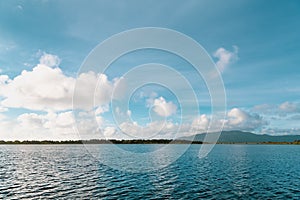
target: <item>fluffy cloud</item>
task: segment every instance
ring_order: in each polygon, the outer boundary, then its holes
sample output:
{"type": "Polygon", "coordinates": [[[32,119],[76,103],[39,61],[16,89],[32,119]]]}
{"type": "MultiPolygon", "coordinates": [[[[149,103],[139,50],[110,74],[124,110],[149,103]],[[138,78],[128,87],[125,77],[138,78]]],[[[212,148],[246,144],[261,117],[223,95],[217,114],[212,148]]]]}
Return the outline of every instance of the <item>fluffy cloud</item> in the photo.
{"type": "Polygon", "coordinates": [[[113,98],[121,97],[125,89],[126,85],[124,78],[116,78],[110,81],[105,74],[97,74],[92,71],[80,74],[77,78],[66,76],[59,67],[60,59],[54,55],[44,53],[41,57],[38,64],[31,70],[25,70],[20,74],[12,79],[5,75],[0,75],[0,112],[4,112],[11,108],[23,108],[31,110],[29,113],[24,113],[14,119],[9,118],[1,114],[0,125],[1,139],[52,139],[56,140],[65,139],[77,139],[98,138],[102,135],[112,136],[115,132],[111,127],[101,127],[105,120],[101,115],[109,110],[108,102],[113,98]],[[76,132],[74,128],[75,119],[69,110],[73,108],[73,101],[76,112],[80,112],[76,123],[80,137],[76,132]],[[42,111],[47,114],[38,114],[33,111],[42,111]],[[77,95],[73,98],[75,85],[77,95]],[[99,128],[103,128],[101,132],[99,128]]]}
{"type": "Polygon", "coordinates": [[[21,115],[15,120],[7,120],[5,117],[0,120],[1,139],[18,139],[22,140],[35,139],[39,140],[46,139],[60,140],[73,139],[109,138],[121,139],[144,138],[172,138],[191,135],[199,133],[207,132],[209,126],[213,133],[216,129],[214,127],[219,126],[224,122],[224,130],[237,130],[251,131],[260,130],[273,132],[265,127],[266,123],[262,117],[256,114],[252,114],[237,108],[234,108],[229,111],[225,120],[220,120],[210,125],[210,117],[204,114],[196,118],[191,122],[187,122],[180,124],[170,121],[154,121],[142,126],[136,122],[123,122],[117,127],[104,119],[100,115],[98,115],[108,111],[106,106],[100,108],[97,108],[99,111],[97,116],[93,111],[83,111],[79,112],[75,121],[71,111],[61,112],[57,113],[53,112],[49,112],[45,114],[27,113],[21,115]],[[79,133],[74,130],[75,124],[79,133]]]}
{"type": "Polygon", "coordinates": [[[48,110],[46,109],[61,110],[70,109],[71,107],[72,88],[74,84],[74,79],[69,77],[64,76],[62,72],[59,68],[52,68],[45,65],[39,64],[30,71],[24,70],[20,75],[16,77],[12,80],[7,80],[0,85],[0,95],[4,97],[4,99],[1,103],[4,107],[25,108],[35,110],[48,110]]]}
{"type": "Polygon", "coordinates": [[[16,119],[12,119],[8,117],[0,120],[0,125],[1,139],[8,140],[48,140],[46,139],[58,140],[79,139],[79,138],[74,130],[74,122],[71,111],[67,111],[69,112],[40,114],[34,113],[26,113],[19,115],[16,119]]]}
{"type": "Polygon", "coordinates": [[[72,108],[72,102],[74,87],[76,83],[76,94],[75,104],[76,108],[87,109],[92,109],[95,102],[95,106],[103,105],[110,101],[114,88],[117,95],[123,88],[121,86],[125,82],[122,78],[109,81],[105,74],[97,74],[93,72],[89,72],[80,74],[77,79],[66,76],[58,66],[60,62],[60,60],[57,56],[49,54],[44,54],[41,58],[39,64],[30,71],[24,71],[13,79],[9,79],[8,75],[0,75],[0,94],[3,98],[1,105],[5,107],[20,108],[24,108],[32,110],[51,111],[64,111],[72,108]]]}
{"type": "Polygon", "coordinates": [[[214,52],[213,56],[219,59],[216,64],[221,73],[222,72],[223,72],[228,65],[233,62],[237,60],[238,56],[238,48],[237,46],[233,46],[233,52],[231,52],[223,48],[222,47],[218,49],[214,52]]]}
{"type": "Polygon", "coordinates": [[[90,111],[88,112],[83,111],[79,117],[75,120],[72,112],[70,111],[56,113],[54,112],[49,112],[45,114],[29,113],[25,113],[20,115],[15,119],[11,119],[6,117],[2,119],[0,117],[0,125],[1,139],[8,140],[73,140],[86,139],[99,138],[103,138],[103,134],[109,138],[112,137],[115,131],[112,127],[101,127],[103,121],[101,116],[96,116],[96,123],[94,113],[90,111]],[[78,132],[74,129],[77,128],[78,132]]]}
{"type": "Polygon", "coordinates": [[[20,115],[17,119],[18,122],[21,127],[30,129],[47,130],[55,132],[56,131],[63,134],[66,133],[70,133],[70,134],[74,132],[73,128],[74,124],[74,119],[71,111],[67,111],[69,112],[56,113],[50,112],[46,114],[27,113],[20,115]]]}
{"type": "Polygon", "coordinates": [[[206,132],[208,128],[210,121],[208,117],[206,116],[208,115],[203,114],[202,115],[194,119],[191,126],[192,130],[193,130],[197,132],[206,132]]]}
{"type": "Polygon", "coordinates": [[[218,129],[217,128],[222,126],[223,123],[223,130],[234,130],[253,131],[261,129],[263,127],[268,124],[261,116],[257,114],[249,113],[241,109],[237,108],[232,108],[234,109],[229,110],[225,119],[221,119],[217,120],[212,124],[211,123],[210,125],[211,121],[210,117],[204,114],[194,119],[191,128],[191,130],[198,132],[204,132],[208,131],[208,127],[211,132],[213,132],[218,129]]]}
{"type": "Polygon", "coordinates": [[[89,72],[80,74],[76,81],[74,79],[74,84],[76,84],[76,88],[75,95],[73,99],[74,106],[75,108],[84,109],[88,110],[94,108],[92,107],[101,106],[107,104],[113,98],[119,98],[124,90],[123,85],[125,85],[125,81],[123,78],[115,79],[110,82],[105,74],[96,74],[91,71],[89,72]]]}
{"type": "MultiPolygon", "coordinates": [[[[227,118],[210,125],[210,116],[206,115],[202,115],[189,122],[180,125],[170,121],[154,121],[143,126],[140,125],[136,122],[128,122],[126,121],[117,127],[106,121],[101,115],[109,110],[108,104],[112,98],[120,98],[126,87],[126,81],[122,77],[111,80],[104,74],[97,74],[94,72],[88,72],[80,74],[77,78],[66,76],[59,67],[60,60],[57,56],[44,53],[40,59],[40,63],[31,70],[25,70],[19,75],[11,79],[6,75],[0,75],[0,113],[0,127],[1,139],[54,139],[56,140],[65,139],[114,138],[128,138],[128,135],[145,138],[173,138],[177,132],[179,136],[189,135],[197,133],[206,132],[209,126],[214,130],[213,127],[224,124],[224,130],[232,130],[236,129],[252,131],[261,130],[261,129],[271,131],[268,129],[264,129],[267,124],[264,118],[257,114],[250,113],[238,108],[234,108],[228,111],[227,118]],[[23,114],[14,119],[10,119],[4,114],[9,108],[23,108],[42,111],[47,114],[38,114],[31,111],[23,114]],[[76,84],[76,95],[74,100],[75,106],[81,110],[76,121],[69,110],[72,109],[72,103],[73,91],[76,84]],[[76,124],[81,137],[74,131],[74,124],[76,124]]],[[[163,97],[159,97],[155,92],[150,95],[140,94],[146,101],[148,107],[151,107],[156,114],[163,117],[168,117],[176,114],[177,106],[171,101],[167,102],[163,97]]],[[[297,118],[296,114],[300,112],[300,107],[298,103],[292,102],[285,102],[281,104],[272,106],[266,105],[257,106],[255,110],[275,110],[279,113],[287,113],[297,118]]],[[[237,49],[232,53],[220,47],[214,55],[219,58],[218,65],[225,67],[236,58],[237,49]]],[[[131,110],[124,111],[124,115],[131,117],[131,110]]]]}
{"type": "Polygon", "coordinates": [[[267,125],[267,123],[261,116],[257,114],[253,114],[247,113],[247,112],[237,108],[234,108],[230,110],[227,115],[228,118],[225,120],[225,124],[224,128],[228,130],[245,130],[250,131],[255,130],[264,126],[265,125],[267,125]]]}
{"type": "Polygon", "coordinates": [[[153,106],[153,110],[156,111],[154,112],[160,116],[165,117],[166,117],[170,116],[176,113],[177,109],[177,107],[172,101],[168,102],[162,97],[158,97],[160,98],[154,99],[153,106]]]}

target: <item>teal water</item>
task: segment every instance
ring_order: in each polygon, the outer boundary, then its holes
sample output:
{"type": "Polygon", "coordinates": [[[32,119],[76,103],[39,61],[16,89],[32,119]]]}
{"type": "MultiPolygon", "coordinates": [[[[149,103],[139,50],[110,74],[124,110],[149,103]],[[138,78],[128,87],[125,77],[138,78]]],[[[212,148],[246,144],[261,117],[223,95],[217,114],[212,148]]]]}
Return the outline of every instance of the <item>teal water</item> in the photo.
{"type": "MultiPolygon", "coordinates": [[[[118,198],[137,199],[160,199],[164,198],[175,199],[257,199],[300,199],[300,146],[294,145],[216,145],[212,152],[206,157],[202,159],[197,158],[200,145],[192,145],[183,156],[167,167],[147,173],[134,173],[113,169],[96,161],[85,149],[83,145],[1,145],[0,150],[0,199],[74,199],[78,198],[89,199],[114,199],[118,198]]],[[[157,145],[129,145],[121,147],[128,150],[132,149],[136,152],[146,152],[150,149],[155,151],[157,145]]],[[[122,162],[122,158],[115,155],[116,162],[122,162]]],[[[173,145],[175,150],[183,145],[173,145]]],[[[95,149],[102,148],[101,145],[95,145],[95,149]]],[[[100,159],[112,159],[103,157],[100,159]]],[[[110,148],[106,145],[106,150],[110,148]]]]}

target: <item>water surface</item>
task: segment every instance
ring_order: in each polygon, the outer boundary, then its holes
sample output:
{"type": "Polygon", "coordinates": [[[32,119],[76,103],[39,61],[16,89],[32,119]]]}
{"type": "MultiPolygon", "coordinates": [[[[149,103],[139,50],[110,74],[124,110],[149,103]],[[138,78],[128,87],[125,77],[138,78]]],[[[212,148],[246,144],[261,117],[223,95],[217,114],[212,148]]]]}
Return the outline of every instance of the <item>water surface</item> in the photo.
{"type": "MultiPolygon", "coordinates": [[[[216,145],[212,152],[206,157],[202,159],[197,158],[200,145],[192,145],[184,155],[167,167],[155,171],[144,173],[132,173],[113,169],[96,161],[85,149],[84,145],[1,145],[0,150],[0,199],[18,199],[22,198],[39,199],[57,198],[64,199],[84,198],[91,199],[102,198],[106,199],[125,198],[169,198],[196,199],[200,198],[213,199],[230,199],[251,198],[255,199],[278,198],[284,199],[289,198],[300,199],[300,146],[294,145],[216,145]]],[[[121,148],[138,152],[146,152],[155,150],[159,147],[155,145],[128,145],[121,148]]],[[[122,157],[115,156],[115,162],[122,162],[122,157]]],[[[173,145],[175,150],[184,147],[181,145],[173,145]]],[[[104,149],[99,145],[94,145],[95,150],[104,149]]],[[[100,159],[112,159],[103,157],[100,159]]],[[[110,147],[106,145],[106,150],[110,147]]]]}

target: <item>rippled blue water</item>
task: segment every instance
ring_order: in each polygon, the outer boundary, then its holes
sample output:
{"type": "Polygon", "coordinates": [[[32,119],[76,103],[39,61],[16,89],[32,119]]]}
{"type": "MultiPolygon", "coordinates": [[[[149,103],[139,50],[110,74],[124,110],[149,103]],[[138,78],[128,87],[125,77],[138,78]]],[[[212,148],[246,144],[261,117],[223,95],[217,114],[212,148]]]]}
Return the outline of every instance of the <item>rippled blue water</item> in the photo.
{"type": "MultiPolygon", "coordinates": [[[[196,199],[200,198],[215,199],[247,199],[251,198],[258,199],[277,198],[284,199],[291,198],[300,199],[300,146],[292,145],[216,145],[212,152],[203,159],[198,159],[198,152],[200,145],[192,145],[182,157],[167,167],[147,173],[133,173],[116,170],[95,161],[82,145],[1,145],[0,150],[0,199],[17,199],[24,198],[37,199],[56,198],[65,199],[84,198],[88,199],[105,198],[109,199],[122,198],[144,199],[153,198],[196,199]]],[[[150,146],[140,145],[132,145],[127,148],[143,152],[150,147],[155,150],[155,145],[150,146]]],[[[174,149],[183,147],[180,145],[174,145],[174,149]]],[[[122,158],[118,158],[118,162],[122,162],[122,158]]],[[[101,145],[95,145],[96,150],[101,145]]]]}

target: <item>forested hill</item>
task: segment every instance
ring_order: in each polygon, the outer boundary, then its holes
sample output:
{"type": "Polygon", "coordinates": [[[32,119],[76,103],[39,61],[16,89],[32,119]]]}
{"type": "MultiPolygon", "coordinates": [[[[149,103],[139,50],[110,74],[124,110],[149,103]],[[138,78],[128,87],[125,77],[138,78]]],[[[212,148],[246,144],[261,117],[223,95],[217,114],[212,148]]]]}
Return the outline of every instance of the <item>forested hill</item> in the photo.
{"type": "MultiPolygon", "coordinates": [[[[263,134],[255,134],[250,132],[236,131],[223,131],[220,136],[218,140],[218,143],[254,143],[279,142],[289,142],[300,141],[300,135],[287,135],[275,136],[263,134]]],[[[180,139],[187,140],[200,141],[204,141],[206,134],[204,133],[201,134],[198,134],[193,137],[183,137],[180,139]]],[[[215,133],[208,133],[211,134],[217,134],[215,133]]]]}

